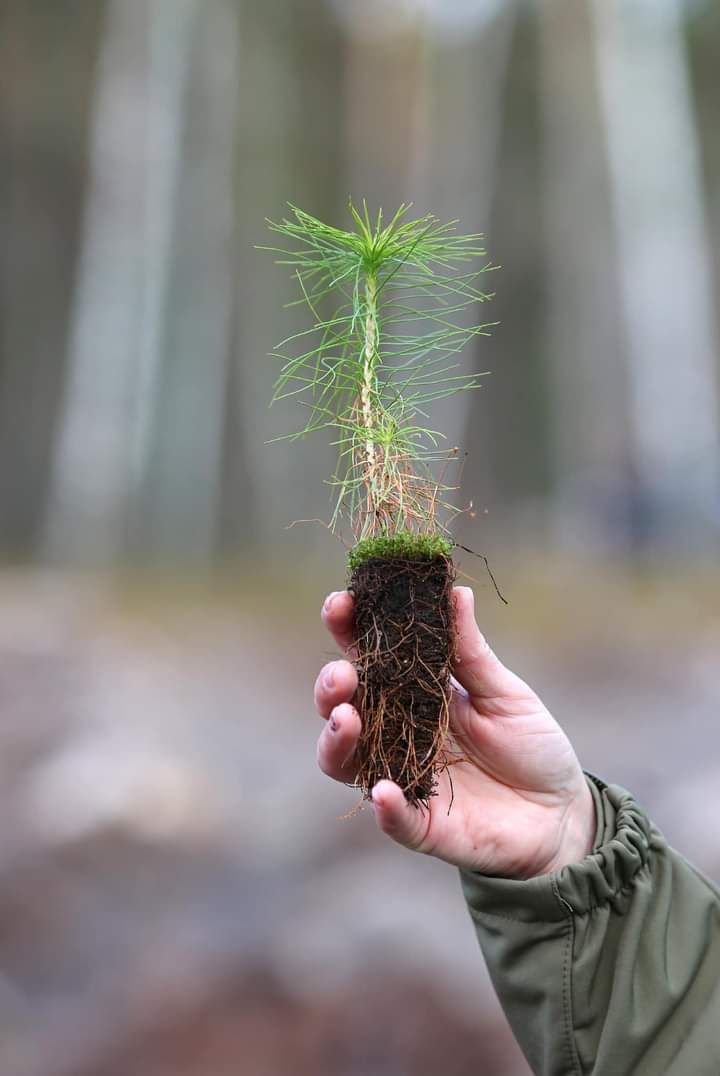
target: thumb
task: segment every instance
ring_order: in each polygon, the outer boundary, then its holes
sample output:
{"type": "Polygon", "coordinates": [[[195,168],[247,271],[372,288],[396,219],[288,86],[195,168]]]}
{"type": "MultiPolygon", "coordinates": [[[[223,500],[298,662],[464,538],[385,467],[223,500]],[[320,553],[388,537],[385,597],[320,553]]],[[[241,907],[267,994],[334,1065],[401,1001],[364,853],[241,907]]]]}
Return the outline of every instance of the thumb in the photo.
{"type": "Polygon", "coordinates": [[[455,677],[472,698],[497,698],[505,696],[515,697],[532,694],[529,688],[519,677],[504,666],[494,653],[476,623],[474,612],[474,594],[470,587],[461,586],[454,588],[456,646],[453,673],[455,677]]]}
{"type": "Polygon", "coordinates": [[[400,844],[414,850],[419,850],[427,834],[430,820],[429,813],[409,804],[399,786],[392,781],[383,779],[372,788],[372,801],[378,826],[382,831],[400,844]]]}

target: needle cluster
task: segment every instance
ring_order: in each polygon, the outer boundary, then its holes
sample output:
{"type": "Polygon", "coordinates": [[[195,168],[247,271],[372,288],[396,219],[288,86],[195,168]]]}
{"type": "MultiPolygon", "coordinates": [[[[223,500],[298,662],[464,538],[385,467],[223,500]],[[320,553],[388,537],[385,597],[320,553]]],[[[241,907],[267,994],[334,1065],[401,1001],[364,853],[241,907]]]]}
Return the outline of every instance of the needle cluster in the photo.
{"type": "Polygon", "coordinates": [[[294,273],[301,294],[293,304],[307,307],[313,324],[283,340],[274,350],[283,363],[272,400],[295,397],[308,408],[308,417],[302,428],[286,437],[291,440],[321,429],[330,431],[338,451],[332,527],[347,515],[357,539],[402,532],[423,533],[443,528],[442,510],[447,508],[442,466],[451,453],[441,448],[442,434],[429,425],[429,408],[436,400],[477,387],[481,374],[463,373],[457,356],[473,337],[489,335],[492,323],[475,323],[477,307],[492,297],[480,286],[483,275],[495,268],[487,260],[481,235],[455,235],[455,222],[444,224],[432,215],[408,220],[409,206],[404,204],[386,223],[381,209],[372,221],[365,204],[361,212],[349,204],[353,227],[346,231],[328,225],[292,205],[290,218],[267,224],[285,243],[269,248],[294,273]]]}

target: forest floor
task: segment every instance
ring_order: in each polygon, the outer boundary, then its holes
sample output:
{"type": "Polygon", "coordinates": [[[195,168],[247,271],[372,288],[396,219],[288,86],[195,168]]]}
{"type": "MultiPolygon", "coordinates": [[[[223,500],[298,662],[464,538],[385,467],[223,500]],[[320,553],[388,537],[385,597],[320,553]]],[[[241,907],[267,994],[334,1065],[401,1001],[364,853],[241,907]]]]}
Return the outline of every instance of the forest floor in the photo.
{"type": "MultiPolygon", "coordinates": [[[[11,572],[0,575],[0,1070],[8,1076],[285,1076],[413,1076],[466,1074],[481,1060],[484,1076],[522,1076],[528,1071],[514,1044],[490,987],[452,868],[399,849],[380,839],[367,809],[349,821],[338,818],[357,801],[354,793],[323,779],[313,764],[319,722],[312,712],[311,686],[319,664],[334,652],[317,619],[325,585],[314,576],[292,586],[261,570],[235,574],[208,586],[200,582],[11,572]]],[[[705,823],[720,788],[720,585],[712,576],[668,569],[633,572],[610,565],[543,568],[526,561],[505,570],[506,609],[481,577],[477,606],[496,651],[537,689],[571,735],[585,767],[634,791],[674,843],[708,873],[720,876],[720,834],[705,823]]]]}

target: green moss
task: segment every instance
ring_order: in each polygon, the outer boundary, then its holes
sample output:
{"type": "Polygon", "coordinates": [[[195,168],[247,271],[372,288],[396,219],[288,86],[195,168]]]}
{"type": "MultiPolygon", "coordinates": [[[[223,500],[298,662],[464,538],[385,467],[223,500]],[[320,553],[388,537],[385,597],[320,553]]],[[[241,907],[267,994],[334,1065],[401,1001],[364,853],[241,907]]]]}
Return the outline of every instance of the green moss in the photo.
{"type": "Polygon", "coordinates": [[[358,542],[348,554],[348,567],[351,572],[361,564],[373,558],[389,559],[397,557],[420,558],[450,557],[455,544],[446,537],[436,534],[417,534],[410,532],[400,532],[394,535],[367,538],[358,542]]]}

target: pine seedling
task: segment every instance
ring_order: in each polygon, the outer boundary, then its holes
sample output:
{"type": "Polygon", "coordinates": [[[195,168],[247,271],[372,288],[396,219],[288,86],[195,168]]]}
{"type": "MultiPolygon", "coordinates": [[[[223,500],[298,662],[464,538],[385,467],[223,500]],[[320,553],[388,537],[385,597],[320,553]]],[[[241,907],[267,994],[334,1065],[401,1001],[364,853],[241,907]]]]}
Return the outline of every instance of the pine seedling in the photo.
{"type": "Polygon", "coordinates": [[[349,586],[355,597],[356,664],[359,680],[357,704],[364,725],[357,753],[358,785],[367,797],[380,778],[396,780],[410,802],[426,804],[435,787],[437,771],[446,764],[453,629],[451,538],[448,527],[454,512],[445,478],[448,461],[458,449],[443,450],[444,434],[432,428],[429,409],[435,401],[479,386],[481,375],[462,373],[459,353],[475,336],[488,336],[492,323],[475,323],[476,310],[491,297],[481,286],[483,275],[492,270],[479,235],[456,235],[454,222],[445,225],[432,215],[412,219],[405,204],[386,223],[381,209],[373,220],[365,203],[360,211],[350,204],[352,230],[335,229],[292,205],[290,218],[267,224],[284,245],[268,247],[295,275],[300,295],[294,302],[307,308],[312,324],[281,342],[274,350],[282,363],[272,402],[292,398],[305,406],[307,419],[300,429],[280,439],[296,440],[316,431],[326,430],[337,451],[331,528],[348,522],[355,541],[348,558],[349,586]]]}

